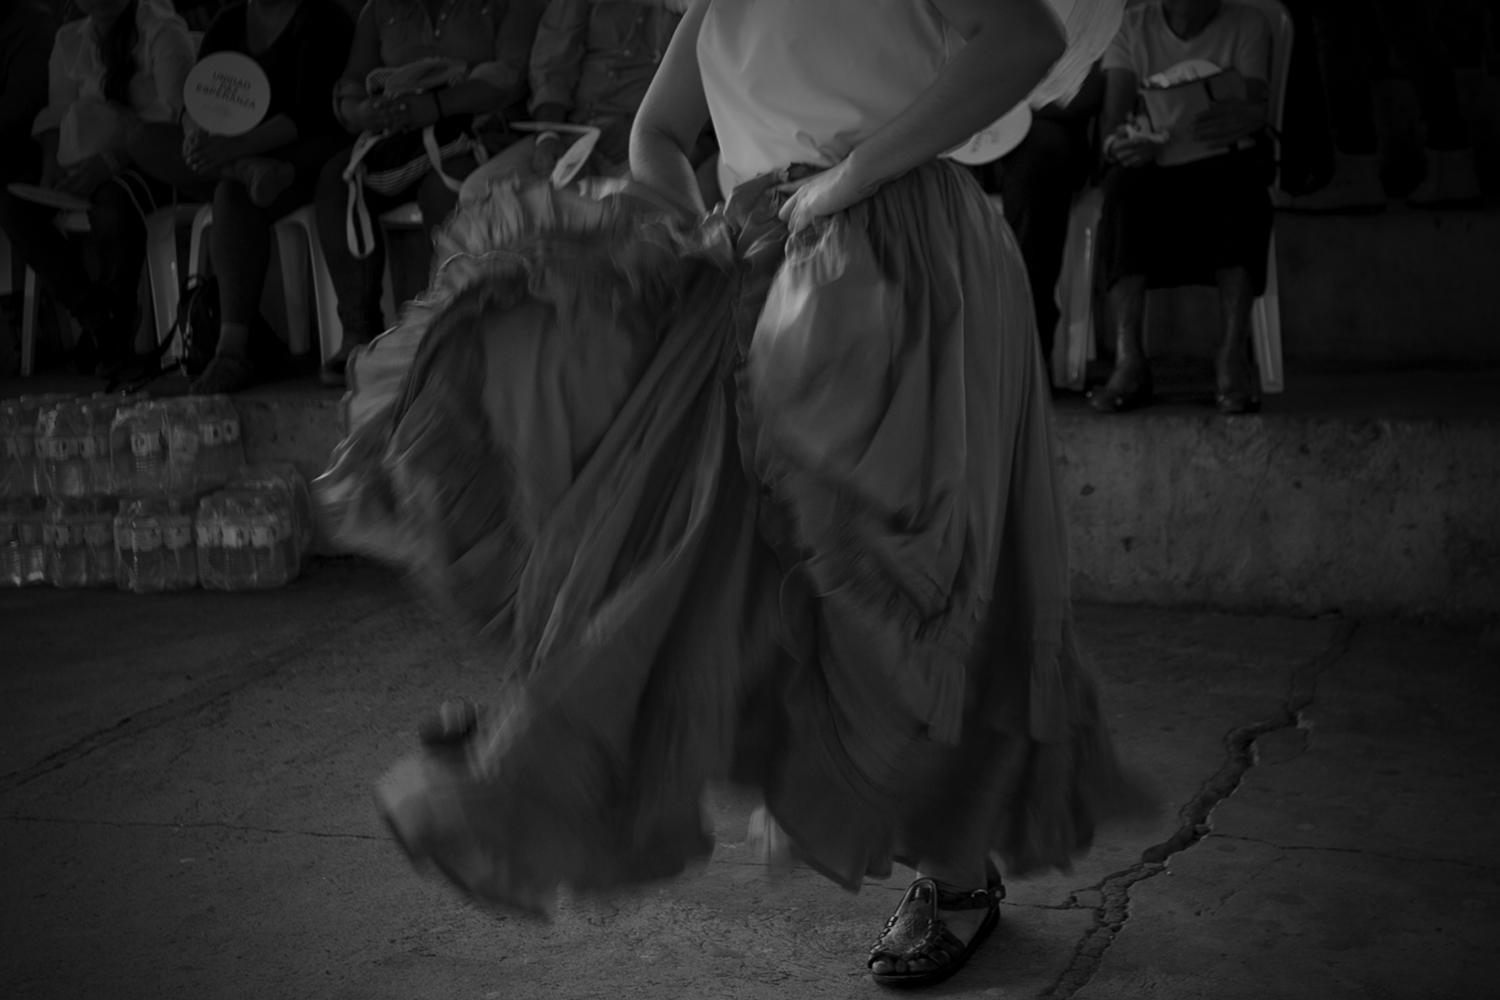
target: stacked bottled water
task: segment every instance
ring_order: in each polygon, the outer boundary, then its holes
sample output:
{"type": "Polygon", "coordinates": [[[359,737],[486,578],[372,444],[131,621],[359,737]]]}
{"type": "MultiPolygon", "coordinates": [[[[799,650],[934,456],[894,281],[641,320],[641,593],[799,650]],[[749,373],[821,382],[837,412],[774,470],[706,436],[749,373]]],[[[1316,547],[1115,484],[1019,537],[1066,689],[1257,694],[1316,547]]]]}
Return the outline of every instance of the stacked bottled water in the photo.
{"type": "Polygon", "coordinates": [[[208,495],[199,502],[195,524],[199,581],[205,589],[236,591],[282,587],[300,573],[300,560],[291,505],[283,494],[270,490],[232,488],[208,495]]]}
{"type": "Polygon", "coordinates": [[[122,504],[113,521],[116,574],[116,582],[120,589],[136,593],[150,593],[194,587],[198,581],[198,570],[193,537],[194,505],[191,499],[158,496],[129,500],[122,504]]]}
{"type": "Polygon", "coordinates": [[[109,440],[110,462],[116,488],[121,494],[140,496],[162,495],[172,491],[174,484],[169,476],[171,435],[169,430],[168,407],[160,403],[145,402],[122,408],[117,411],[111,426],[109,440]]]}
{"type": "Polygon", "coordinates": [[[44,583],[46,576],[46,548],[44,542],[45,505],[40,499],[32,497],[0,499],[0,586],[18,587],[44,583]]]}
{"type": "Polygon", "coordinates": [[[44,495],[58,498],[80,498],[90,494],[92,485],[92,470],[83,453],[86,441],[91,441],[89,406],[87,399],[69,398],[41,408],[36,427],[36,456],[44,495]]]}
{"type": "Polygon", "coordinates": [[[241,491],[263,491],[273,493],[283,499],[291,515],[291,538],[298,563],[305,561],[311,551],[315,534],[312,505],[306,481],[292,463],[273,463],[244,465],[228,488],[241,491]]]}
{"type": "Polygon", "coordinates": [[[196,489],[212,489],[222,486],[231,480],[244,462],[244,457],[239,417],[231,402],[224,396],[191,397],[187,400],[197,424],[199,453],[196,468],[196,489]]]}
{"type": "Polygon", "coordinates": [[[61,587],[112,585],[140,594],[200,585],[209,589],[248,590],[283,586],[298,576],[313,540],[312,510],[305,481],[290,464],[245,466],[239,416],[229,398],[221,396],[158,400],[100,395],[89,397],[28,397],[0,402],[0,435],[5,461],[0,468],[0,586],[21,586],[45,582],[61,587]]]}
{"type": "Polygon", "coordinates": [[[26,395],[14,399],[0,400],[0,452],[4,452],[0,465],[0,497],[16,498],[41,496],[43,491],[37,453],[36,438],[38,414],[42,408],[54,405],[67,397],[51,394],[47,395],[26,395]]]}
{"type": "Polygon", "coordinates": [[[45,580],[55,586],[68,588],[115,585],[113,522],[117,502],[108,497],[88,497],[79,499],[68,498],[54,499],[48,503],[43,528],[45,555],[45,580]]]}

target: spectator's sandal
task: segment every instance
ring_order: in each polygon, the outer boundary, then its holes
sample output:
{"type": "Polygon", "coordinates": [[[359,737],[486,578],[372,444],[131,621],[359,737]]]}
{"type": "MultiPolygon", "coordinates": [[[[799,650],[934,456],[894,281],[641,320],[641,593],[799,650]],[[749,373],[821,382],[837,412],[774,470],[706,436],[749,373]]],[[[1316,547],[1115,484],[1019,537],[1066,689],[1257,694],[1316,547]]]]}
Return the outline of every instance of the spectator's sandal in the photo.
{"type": "Polygon", "coordinates": [[[878,984],[898,987],[919,987],[943,981],[961,968],[998,924],[999,902],[1004,896],[1004,889],[997,876],[992,876],[988,887],[964,892],[942,890],[931,877],[921,877],[912,882],[870,953],[867,965],[878,984]],[[967,944],[956,937],[942,919],[939,909],[954,910],[984,909],[986,913],[967,944]],[[874,966],[880,960],[906,963],[906,971],[876,972],[874,966]]]}

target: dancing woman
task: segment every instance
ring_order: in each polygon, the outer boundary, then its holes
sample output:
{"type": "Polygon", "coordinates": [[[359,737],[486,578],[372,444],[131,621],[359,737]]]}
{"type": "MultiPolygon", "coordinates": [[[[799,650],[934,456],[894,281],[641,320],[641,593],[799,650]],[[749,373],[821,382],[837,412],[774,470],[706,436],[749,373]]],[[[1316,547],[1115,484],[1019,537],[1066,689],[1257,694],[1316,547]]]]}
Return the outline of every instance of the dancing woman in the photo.
{"type": "MultiPolygon", "coordinates": [[[[501,652],[489,711],[450,704],[423,728],[427,747],[378,781],[376,802],[402,847],[478,899],[543,911],[561,887],[584,893],[669,876],[712,849],[699,802],[712,782],[752,787],[796,857],[850,890],[901,860],[919,872],[868,959],[878,982],[914,985],[951,975],[996,923],[1001,877],[1069,866],[1102,821],[1143,812],[1147,797],[1120,769],[1071,633],[1064,536],[1053,474],[1048,399],[1024,270],[1009,229],[966,171],[938,157],[1029,95],[1064,51],[1062,27],[1042,0],[699,0],[684,17],[642,107],[632,138],[633,185],[588,196],[536,186],[498,186],[443,231],[432,286],[395,328],[355,359],[349,435],[319,489],[340,539],[409,568],[428,593],[480,626],[501,652]],[[720,141],[723,205],[705,215],[688,154],[709,117],[720,141]]],[[[1093,54],[1070,52],[1064,63],[1085,69],[1093,54]]]]}

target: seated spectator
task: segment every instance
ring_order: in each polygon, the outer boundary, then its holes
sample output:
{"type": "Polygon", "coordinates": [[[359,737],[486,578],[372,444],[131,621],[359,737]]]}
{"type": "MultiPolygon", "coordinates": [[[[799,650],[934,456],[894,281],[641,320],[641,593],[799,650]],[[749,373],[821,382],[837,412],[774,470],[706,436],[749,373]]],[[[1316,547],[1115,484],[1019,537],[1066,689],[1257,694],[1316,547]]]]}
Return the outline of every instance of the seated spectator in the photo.
{"type": "MultiPolygon", "coordinates": [[[[412,132],[453,118],[468,127],[475,117],[495,113],[514,116],[523,111],[527,65],[543,0],[369,0],[358,18],[349,59],[334,94],[335,110],[348,133],[412,132]],[[466,68],[467,76],[452,85],[410,97],[385,98],[371,92],[367,84],[372,70],[397,68],[435,57],[454,60],[466,68]]],[[[372,252],[361,259],[349,248],[346,225],[349,190],[343,175],[350,159],[346,153],[326,164],[315,195],[319,235],[335,290],[344,339],[340,352],[324,364],[323,379],[330,384],[341,384],[349,350],[369,341],[386,327],[381,302],[385,250],[378,225],[374,227],[372,252]]],[[[436,171],[428,170],[406,190],[394,194],[364,193],[372,216],[415,199],[429,234],[452,210],[458,198],[436,171]]],[[[443,162],[443,172],[456,180],[467,176],[478,164],[473,154],[465,153],[443,162]]]]}
{"type": "Polygon", "coordinates": [[[113,375],[132,362],[133,338],[140,324],[139,283],[145,252],[145,215],[171,199],[171,186],[190,177],[180,155],[182,86],[195,55],[186,25],[165,0],[75,0],[86,16],[63,26],[57,33],[49,60],[48,104],[36,118],[32,130],[41,143],[41,184],[89,202],[90,239],[99,262],[97,275],[89,273],[78,247],[68,242],[52,224],[57,211],[0,191],[0,222],[19,257],[31,266],[82,329],[74,354],[75,365],[113,375]]]}
{"type": "MultiPolygon", "coordinates": [[[[539,24],[530,60],[530,110],[533,121],[593,126],[601,131],[589,160],[589,172],[596,175],[618,175],[628,170],[629,135],[634,118],[681,16],[681,4],[662,0],[550,0],[539,24]]],[[[471,175],[460,197],[471,198],[489,182],[503,177],[546,178],[576,136],[545,130],[516,142],[471,175]]]]}
{"type": "Polygon", "coordinates": [[[1117,342],[1114,369],[1105,386],[1090,395],[1093,408],[1110,414],[1149,401],[1153,387],[1141,339],[1146,288],[1204,283],[1218,285],[1224,326],[1216,360],[1216,400],[1221,413],[1247,412],[1260,404],[1250,349],[1251,306],[1263,289],[1272,216],[1267,186],[1274,170],[1266,128],[1271,36],[1265,17],[1252,7],[1221,0],[1152,0],[1126,11],[1121,30],[1105,56],[1104,154],[1107,165],[1097,263],[1107,295],[1107,323],[1117,342]],[[1224,95],[1165,135],[1132,114],[1141,100],[1142,84],[1159,74],[1179,75],[1187,65],[1220,70],[1224,95]],[[1231,83],[1235,75],[1243,82],[1241,97],[1231,83]]]}
{"type": "Polygon", "coordinates": [[[263,122],[239,136],[213,136],[189,126],[183,149],[188,165],[204,177],[215,179],[209,246],[219,286],[221,325],[215,356],[190,388],[194,393],[231,393],[254,384],[263,374],[272,332],[261,327],[259,310],[270,253],[272,229],[276,220],[312,200],[321,170],[344,147],[346,139],[332,111],[330,96],[350,46],[354,23],[334,0],[241,0],[223,11],[204,35],[200,55],[229,51],[252,56],[267,74],[272,98],[263,122]]]}
{"type": "Polygon", "coordinates": [[[0,159],[0,186],[15,181],[34,182],[40,174],[41,150],[32,135],[33,122],[48,102],[48,57],[56,28],[48,7],[39,0],[11,0],[0,14],[0,147],[6,151],[0,159]]]}
{"type": "Polygon", "coordinates": [[[996,161],[975,169],[984,189],[1000,196],[1005,216],[1014,231],[1027,269],[1044,360],[1051,356],[1055,330],[1060,314],[1055,294],[1074,197],[1091,176],[1095,162],[1093,129],[1103,102],[1104,76],[1097,68],[1076,96],[1066,104],[1051,104],[1035,111],[1027,136],[1013,151],[996,161]]]}

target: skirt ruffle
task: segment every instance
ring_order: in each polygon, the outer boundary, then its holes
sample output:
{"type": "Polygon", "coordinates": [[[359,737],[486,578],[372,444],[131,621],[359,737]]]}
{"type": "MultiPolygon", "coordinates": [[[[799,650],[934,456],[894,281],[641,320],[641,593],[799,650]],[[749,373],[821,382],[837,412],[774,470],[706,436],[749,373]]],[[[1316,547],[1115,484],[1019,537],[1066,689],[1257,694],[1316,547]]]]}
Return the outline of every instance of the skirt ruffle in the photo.
{"type": "Polygon", "coordinates": [[[593,198],[535,187],[498,187],[446,228],[431,288],[394,329],[353,360],[348,435],[317,487],[337,539],[411,570],[423,590],[488,637],[498,660],[481,726],[454,751],[426,754],[385,781],[382,801],[409,819],[405,835],[475,896],[530,909],[545,908],[559,888],[604,889],[669,875],[712,849],[700,806],[709,785],[728,780],[757,788],[803,858],[848,888],[899,859],[916,865],[995,854],[1012,874],[1068,865],[1103,821],[1148,810],[1150,800],[1120,768],[1071,636],[1065,542],[1053,476],[1048,404],[1024,273],[1005,222],[963,172],[935,163],[888,185],[867,202],[790,241],[775,215],[774,177],[741,188],[724,211],[692,224],[625,189],[593,198]]]}

